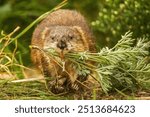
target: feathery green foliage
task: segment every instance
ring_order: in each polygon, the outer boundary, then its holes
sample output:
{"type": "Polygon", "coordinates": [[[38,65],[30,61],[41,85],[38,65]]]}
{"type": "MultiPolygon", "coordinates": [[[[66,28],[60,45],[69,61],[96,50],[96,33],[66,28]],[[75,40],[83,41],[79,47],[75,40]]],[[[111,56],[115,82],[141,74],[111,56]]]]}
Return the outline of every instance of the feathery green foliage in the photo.
{"type": "MultiPolygon", "coordinates": [[[[122,36],[121,40],[119,40],[117,44],[112,48],[107,48],[109,47],[102,48],[99,52],[95,53],[91,53],[86,51],[85,52],[71,53],[67,53],[65,56],[66,59],[68,59],[73,62],[79,72],[84,75],[89,74],[92,72],[97,75],[95,77],[99,83],[104,92],[106,93],[113,88],[117,88],[119,87],[129,89],[133,89],[138,87],[142,87],[145,83],[150,83],[150,64],[148,60],[150,43],[147,39],[143,38],[139,39],[135,42],[136,40],[132,38],[132,34],[131,32],[127,32],[126,34],[122,36]],[[86,61],[94,62],[95,64],[93,65],[86,61]]],[[[47,53],[51,56],[60,56],[53,50],[49,49],[47,53]]],[[[63,66],[61,60],[57,61],[62,68],[63,66]]],[[[43,50],[46,51],[48,50],[43,50]]]]}

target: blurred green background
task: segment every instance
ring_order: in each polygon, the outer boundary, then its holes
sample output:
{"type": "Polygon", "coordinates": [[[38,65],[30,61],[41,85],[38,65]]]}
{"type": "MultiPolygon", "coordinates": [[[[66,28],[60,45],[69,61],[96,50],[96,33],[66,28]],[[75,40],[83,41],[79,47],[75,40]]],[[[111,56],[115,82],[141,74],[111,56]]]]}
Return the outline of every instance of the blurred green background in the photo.
{"type": "MultiPolygon", "coordinates": [[[[135,38],[145,36],[149,36],[150,32],[150,1],[148,0],[68,0],[68,4],[64,7],[62,8],[73,9],[74,9],[82,13],[86,18],[91,26],[91,27],[96,38],[98,48],[99,47],[107,46],[111,47],[119,40],[124,33],[128,31],[132,31],[135,38]]],[[[48,11],[54,7],[63,0],[0,0],[0,33],[2,30],[6,33],[9,33],[14,30],[17,26],[20,26],[21,28],[18,33],[22,30],[42,14],[48,11]]],[[[31,64],[30,57],[30,51],[29,47],[33,31],[36,26],[35,26],[27,32],[24,36],[19,39],[18,40],[18,48],[17,55],[21,55],[24,65],[29,65],[31,64]]],[[[11,51],[11,46],[10,49],[11,51]]]]}

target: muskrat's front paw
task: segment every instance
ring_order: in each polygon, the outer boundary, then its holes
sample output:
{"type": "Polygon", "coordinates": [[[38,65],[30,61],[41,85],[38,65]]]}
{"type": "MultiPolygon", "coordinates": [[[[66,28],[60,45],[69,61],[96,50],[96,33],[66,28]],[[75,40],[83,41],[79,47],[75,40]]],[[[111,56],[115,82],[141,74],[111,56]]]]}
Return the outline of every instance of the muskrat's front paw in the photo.
{"type": "Polygon", "coordinates": [[[66,79],[67,78],[59,78],[61,79],[54,80],[49,82],[48,84],[48,88],[51,92],[55,94],[59,94],[65,92],[66,89],[64,83],[65,85],[66,79]]]}
{"type": "Polygon", "coordinates": [[[51,92],[55,94],[59,94],[65,92],[65,88],[61,86],[57,86],[53,85],[50,90],[51,90],[51,92]]]}

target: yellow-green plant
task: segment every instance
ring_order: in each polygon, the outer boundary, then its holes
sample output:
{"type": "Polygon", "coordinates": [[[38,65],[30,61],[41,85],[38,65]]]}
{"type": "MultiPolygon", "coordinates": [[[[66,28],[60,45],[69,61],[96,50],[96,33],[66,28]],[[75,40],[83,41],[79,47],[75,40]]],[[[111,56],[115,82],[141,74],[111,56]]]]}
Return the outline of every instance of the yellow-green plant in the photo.
{"type": "MultiPolygon", "coordinates": [[[[9,34],[5,34],[3,30],[1,33],[0,40],[0,72],[4,72],[8,73],[11,77],[14,77],[13,72],[13,70],[17,71],[18,69],[15,67],[14,69],[14,66],[17,66],[23,67],[22,65],[18,64],[19,59],[18,61],[15,56],[16,56],[16,51],[18,46],[17,41],[17,39],[21,38],[28,30],[36,24],[43,19],[50,13],[60,8],[66,4],[67,2],[67,0],[65,0],[63,1],[55,7],[49,11],[45,13],[38,18],[34,21],[22,31],[17,35],[18,36],[13,37],[13,34],[17,32],[15,31],[18,31],[19,27],[17,27],[14,31],[9,34]],[[12,44],[14,44],[14,48],[11,48],[10,50],[10,44],[14,43],[12,44]]],[[[21,60],[20,61],[21,63],[21,60]]]]}

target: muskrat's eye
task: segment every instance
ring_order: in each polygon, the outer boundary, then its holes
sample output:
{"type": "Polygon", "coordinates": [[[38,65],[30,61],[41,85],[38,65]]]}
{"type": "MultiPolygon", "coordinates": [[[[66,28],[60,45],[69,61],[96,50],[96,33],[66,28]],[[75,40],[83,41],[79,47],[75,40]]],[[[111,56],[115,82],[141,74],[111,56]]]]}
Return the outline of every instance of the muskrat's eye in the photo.
{"type": "Polygon", "coordinates": [[[73,38],[73,36],[70,36],[71,41],[73,38]]]}
{"type": "Polygon", "coordinates": [[[56,38],[54,36],[50,36],[51,40],[54,40],[56,38]]]}
{"type": "Polygon", "coordinates": [[[73,34],[69,34],[68,36],[71,41],[74,37],[73,34]]]}

